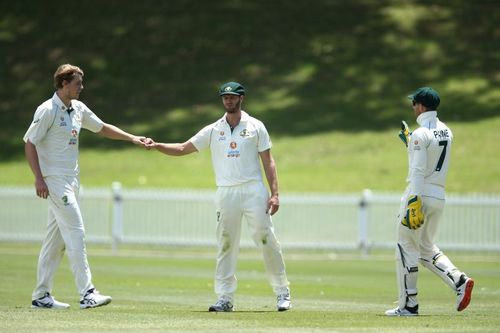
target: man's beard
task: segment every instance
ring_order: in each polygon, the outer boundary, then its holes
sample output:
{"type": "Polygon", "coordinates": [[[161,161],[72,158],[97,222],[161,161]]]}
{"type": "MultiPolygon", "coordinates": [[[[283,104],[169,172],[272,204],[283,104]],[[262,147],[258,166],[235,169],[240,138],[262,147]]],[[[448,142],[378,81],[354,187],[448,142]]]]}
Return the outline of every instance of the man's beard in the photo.
{"type": "Polygon", "coordinates": [[[224,106],[226,111],[229,113],[235,113],[239,111],[240,109],[241,104],[241,100],[237,102],[234,106],[230,107],[228,107],[224,106]]]}
{"type": "Polygon", "coordinates": [[[73,99],[78,100],[79,98],[80,92],[73,92],[75,93],[70,93],[69,95],[70,99],[73,99]]]}

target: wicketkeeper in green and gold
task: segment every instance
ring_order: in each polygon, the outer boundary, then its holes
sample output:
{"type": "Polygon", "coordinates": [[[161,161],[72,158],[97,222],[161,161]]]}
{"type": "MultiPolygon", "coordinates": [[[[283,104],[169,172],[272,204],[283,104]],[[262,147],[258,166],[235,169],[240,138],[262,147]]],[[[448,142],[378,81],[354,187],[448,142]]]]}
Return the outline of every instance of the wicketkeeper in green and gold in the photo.
{"type": "Polygon", "coordinates": [[[399,292],[399,303],[397,307],[384,313],[389,316],[413,316],[418,315],[417,283],[418,269],[418,262],[439,276],[457,295],[456,309],[461,312],[469,305],[474,281],[465,274],[456,268],[446,255],[435,245],[434,241],[445,204],[445,183],[449,165],[451,148],[453,137],[451,130],[437,118],[437,109],[440,103],[440,97],[437,91],[429,87],[424,87],[416,90],[413,94],[409,95],[419,128],[411,133],[406,123],[402,121],[402,128],[399,136],[407,147],[409,162],[408,185],[402,197],[398,220],[398,242],[396,252],[397,277],[399,292]]]}

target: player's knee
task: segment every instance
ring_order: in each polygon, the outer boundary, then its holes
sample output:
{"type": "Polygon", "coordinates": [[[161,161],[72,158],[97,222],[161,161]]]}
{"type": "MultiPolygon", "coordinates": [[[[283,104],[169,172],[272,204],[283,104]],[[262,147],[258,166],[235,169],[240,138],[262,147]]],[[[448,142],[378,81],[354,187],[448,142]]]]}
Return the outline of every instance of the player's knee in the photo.
{"type": "Polygon", "coordinates": [[[255,243],[260,247],[265,248],[275,248],[279,247],[279,245],[275,236],[271,231],[267,230],[267,231],[262,232],[255,236],[254,239],[255,243]]]}
{"type": "Polygon", "coordinates": [[[229,233],[227,232],[223,232],[222,235],[219,245],[220,252],[225,253],[229,251],[231,247],[231,238],[229,233]]]}

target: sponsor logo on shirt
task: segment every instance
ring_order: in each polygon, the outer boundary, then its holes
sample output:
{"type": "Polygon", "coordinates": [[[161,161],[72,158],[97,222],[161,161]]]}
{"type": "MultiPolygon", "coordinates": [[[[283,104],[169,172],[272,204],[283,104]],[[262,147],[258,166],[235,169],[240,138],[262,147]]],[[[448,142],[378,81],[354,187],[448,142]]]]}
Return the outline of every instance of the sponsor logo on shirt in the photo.
{"type": "Polygon", "coordinates": [[[72,138],[70,138],[69,145],[73,145],[77,144],[78,131],[74,128],[73,128],[71,132],[71,134],[72,138]]]}
{"type": "Polygon", "coordinates": [[[69,204],[68,198],[66,195],[61,198],[64,205],[64,206],[68,206],[69,204]]]}
{"type": "Polygon", "coordinates": [[[231,142],[229,146],[230,148],[227,153],[227,157],[233,157],[237,158],[240,157],[240,152],[237,148],[237,143],[233,141],[234,142],[231,142]]]}
{"type": "Polygon", "coordinates": [[[218,141],[222,141],[226,140],[226,136],[225,138],[224,133],[225,135],[224,131],[220,131],[219,135],[220,135],[218,139],[218,141]]]}

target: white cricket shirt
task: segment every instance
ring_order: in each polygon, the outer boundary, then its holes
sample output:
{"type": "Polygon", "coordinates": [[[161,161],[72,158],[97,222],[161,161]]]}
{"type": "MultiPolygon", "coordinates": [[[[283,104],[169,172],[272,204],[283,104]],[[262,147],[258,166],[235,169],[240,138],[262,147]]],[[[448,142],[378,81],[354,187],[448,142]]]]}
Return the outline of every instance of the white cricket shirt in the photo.
{"type": "Polygon", "coordinates": [[[452,141],[453,137],[452,131],[442,122],[437,117],[437,111],[428,111],[421,114],[417,117],[417,123],[421,126],[411,133],[410,140],[408,147],[409,163],[409,172],[407,180],[410,186],[410,194],[428,196],[440,199],[445,199],[445,183],[449,165],[452,141]]]}
{"type": "Polygon", "coordinates": [[[79,174],[78,157],[79,134],[82,128],[86,128],[93,132],[99,132],[105,123],[100,119],[83,103],[77,100],[71,100],[71,106],[74,110],[68,113],[68,109],[55,92],[53,97],[40,105],[35,112],[33,121],[27,131],[23,139],[25,142],[29,141],[35,145],[39,159],[42,176],[59,175],[75,176],[79,174]]]}
{"type": "Polygon", "coordinates": [[[239,124],[234,128],[232,133],[229,125],[226,120],[226,115],[217,121],[205,127],[189,140],[195,146],[198,152],[210,146],[213,165],[217,186],[231,186],[243,184],[253,180],[262,181],[262,175],[260,163],[259,153],[271,148],[272,144],[270,140],[269,135],[263,123],[255,118],[248,115],[245,111],[241,111],[241,119],[239,124]]]}

